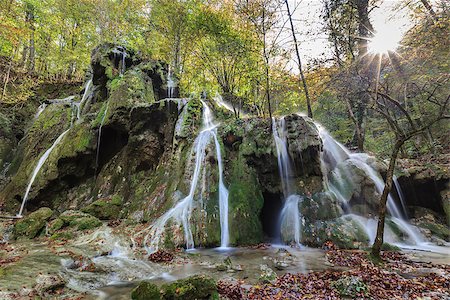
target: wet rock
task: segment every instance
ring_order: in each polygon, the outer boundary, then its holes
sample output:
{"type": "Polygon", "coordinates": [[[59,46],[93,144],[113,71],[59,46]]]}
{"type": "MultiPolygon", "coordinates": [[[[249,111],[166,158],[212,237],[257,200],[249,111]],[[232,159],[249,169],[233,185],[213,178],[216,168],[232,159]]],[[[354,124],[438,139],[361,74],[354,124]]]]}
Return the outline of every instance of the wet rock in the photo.
{"type": "Polygon", "coordinates": [[[47,220],[49,220],[53,213],[52,209],[45,207],[43,207],[34,212],[31,213],[20,220],[15,224],[13,232],[15,238],[19,238],[21,237],[32,238],[36,237],[42,230],[46,226],[47,220]]]}
{"type": "Polygon", "coordinates": [[[146,281],[143,281],[139,283],[137,287],[132,290],[131,295],[131,299],[134,300],[151,300],[149,299],[156,300],[161,299],[161,295],[158,286],[150,282],[146,281]]]}
{"type": "Polygon", "coordinates": [[[288,150],[291,157],[294,161],[294,168],[295,166],[297,176],[321,176],[320,163],[320,153],[322,146],[322,142],[319,136],[318,129],[310,118],[296,114],[292,114],[285,117],[287,136],[288,150]]]}
{"type": "Polygon", "coordinates": [[[430,162],[417,159],[401,159],[397,161],[400,172],[397,174],[398,182],[401,186],[406,204],[408,206],[424,207],[432,210],[436,213],[445,218],[447,225],[450,224],[450,154],[440,154],[438,159],[435,159],[430,162]]]}
{"type": "Polygon", "coordinates": [[[184,279],[178,280],[174,282],[169,284],[165,284],[161,287],[163,299],[203,300],[212,299],[218,299],[218,293],[215,281],[211,278],[205,275],[197,275],[184,279]]]}
{"type": "Polygon", "coordinates": [[[34,287],[34,288],[38,293],[39,295],[43,296],[56,290],[64,287],[66,283],[64,279],[61,276],[57,275],[47,275],[41,274],[37,276],[36,283],[37,283],[34,287]]]}
{"type": "Polygon", "coordinates": [[[277,278],[277,274],[268,266],[264,264],[263,263],[260,267],[261,273],[259,277],[259,281],[262,283],[273,283],[275,282],[277,278]]]}
{"type": "Polygon", "coordinates": [[[314,247],[321,247],[325,242],[329,241],[331,242],[340,248],[345,249],[357,249],[367,245],[369,239],[360,224],[344,216],[336,219],[324,221],[318,221],[310,223],[307,223],[304,229],[302,237],[302,243],[314,247]]]}
{"type": "Polygon", "coordinates": [[[300,205],[300,211],[303,217],[307,220],[313,221],[320,220],[327,220],[336,218],[342,215],[343,212],[339,204],[335,198],[331,193],[322,192],[314,194],[311,198],[307,197],[304,197],[300,205]]]}

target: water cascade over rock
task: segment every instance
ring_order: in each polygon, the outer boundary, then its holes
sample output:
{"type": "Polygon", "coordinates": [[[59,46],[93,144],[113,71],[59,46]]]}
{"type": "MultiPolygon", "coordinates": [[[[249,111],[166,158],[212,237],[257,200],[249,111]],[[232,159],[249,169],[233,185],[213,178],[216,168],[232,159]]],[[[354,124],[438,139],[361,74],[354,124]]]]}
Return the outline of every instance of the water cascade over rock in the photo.
{"type": "MultiPolygon", "coordinates": [[[[218,165],[219,177],[219,206],[221,237],[221,247],[227,247],[229,243],[228,216],[228,191],[223,182],[223,169],[220,145],[217,138],[217,125],[213,123],[213,119],[211,111],[207,104],[202,101],[203,109],[203,128],[196,139],[192,148],[192,155],[195,155],[195,165],[191,181],[188,195],[177,203],[176,205],[161,217],[151,226],[150,230],[145,239],[144,243],[149,252],[155,251],[159,246],[166,225],[171,218],[183,226],[186,249],[193,249],[195,246],[190,223],[191,215],[194,206],[199,206],[195,203],[195,199],[196,192],[199,187],[199,182],[201,175],[202,168],[205,162],[206,150],[209,143],[213,140],[216,150],[216,157],[218,165]]],[[[203,186],[200,187],[201,192],[203,186]]]]}
{"type": "MultiPolygon", "coordinates": [[[[130,49],[104,43],[93,51],[91,60],[92,78],[86,82],[80,95],[45,101],[30,118],[30,125],[2,177],[7,178],[0,192],[0,204],[10,213],[26,214],[48,206],[57,218],[69,209],[107,221],[122,220],[136,228],[132,237],[135,250],[145,248],[149,253],[162,248],[226,247],[271,242],[319,247],[328,240],[343,248],[360,248],[369,246],[374,240],[379,197],[383,187],[383,164],[369,155],[351,152],[331,137],[323,128],[308,117],[296,114],[270,120],[249,115],[237,119],[233,110],[218,98],[166,99],[172,95],[167,64],[144,59],[130,49]]],[[[393,195],[389,197],[385,241],[403,246],[421,246],[428,239],[405,216],[412,216],[409,195],[406,190],[403,206],[393,195]]],[[[445,240],[446,232],[422,220],[416,224],[425,224],[445,240]]],[[[400,175],[396,183],[398,196],[405,182],[405,175],[400,175]]],[[[438,188],[446,182],[440,176],[438,188]]],[[[440,207],[436,200],[429,208],[440,207]]],[[[415,208],[414,215],[422,211],[415,208]]]]}

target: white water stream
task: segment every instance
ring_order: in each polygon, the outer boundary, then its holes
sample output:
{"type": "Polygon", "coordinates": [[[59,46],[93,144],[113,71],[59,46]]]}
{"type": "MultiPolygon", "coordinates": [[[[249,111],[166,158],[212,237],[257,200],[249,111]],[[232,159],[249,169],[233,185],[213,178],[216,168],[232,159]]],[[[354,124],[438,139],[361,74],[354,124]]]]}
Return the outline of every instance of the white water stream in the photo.
{"type": "Polygon", "coordinates": [[[148,252],[150,253],[158,249],[162,237],[167,223],[171,219],[177,222],[183,226],[186,249],[192,249],[195,247],[194,240],[190,224],[191,213],[195,204],[194,196],[198,186],[199,180],[201,176],[201,171],[204,166],[207,147],[213,138],[216,151],[216,156],[218,164],[219,178],[219,203],[221,234],[221,247],[224,248],[228,247],[229,243],[228,214],[228,191],[223,182],[223,169],[220,145],[217,136],[217,125],[213,123],[213,117],[210,109],[202,100],[203,108],[203,128],[195,140],[191,153],[195,154],[195,165],[193,175],[191,181],[189,193],[186,197],[181,200],[172,208],[162,216],[149,228],[149,232],[144,239],[144,244],[148,252]]]}

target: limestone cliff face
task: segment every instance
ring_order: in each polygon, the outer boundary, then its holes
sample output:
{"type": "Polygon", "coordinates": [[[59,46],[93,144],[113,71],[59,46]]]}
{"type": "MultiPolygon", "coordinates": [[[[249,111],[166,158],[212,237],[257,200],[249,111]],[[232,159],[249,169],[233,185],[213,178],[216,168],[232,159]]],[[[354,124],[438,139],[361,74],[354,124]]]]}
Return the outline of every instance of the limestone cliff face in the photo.
{"type": "MultiPolygon", "coordinates": [[[[3,187],[0,191],[0,204],[11,213],[17,212],[29,180],[40,157],[66,129],[70,129],[52,152],[33,183],[25,209],[27,214],[42,207],[53,209],[53,219],[69,210],[80,210],[101,220],[125,219],[128,224],[153,223],[189,193],[195,162],[195,141],[202,126],[203,105],[200,99],[166,99],[166,65],[160,62],[144,60],[132,51],[114,45],[106,44],[98,47],[92,53],[91,68],[92,84],[80,108],[81,118],[76,120],[76,103],[81,100],[83,93],[70,100],[49,104],[27,129],[25,138],[8,160],[12,162],[6,173],[3,187]]],[[[224,168],[224,182],[229,192],[229,212],[230,244],[235,245],[255,244],[277,236],[279,218],[283,204],[283,197],[275,144],[270,120],[252,117],[237,120],[210,100],[205,99],[216,116],[217,132],[224,168]]],[[[357,223],[344,218],[340,203],[329,193],[324,190],[320,161],[322,142],[315,124],[307,117],[294,114],[285,116],[287,148],[293,163],[293,169],[288,179],[294,192],[305,196],[298,208],[304,218],[302,243],[320,247],[326,240],[332,240],[344,247],[357,247],[369,239],[357,223]]],[[[215,146],[212,141],[208,144],[202,165],[200,182],[195,190],[194,202],[189,219],[195,246],[220,246],[219,194],[218,179],[219,173],[215,146]]],[[[352,175],[364,188],[349,196],[354,205],[362,204],[375,211],[377,195],[372,185],[355,166],[352,175]]],[[[183,225],[174,219],[165,224],[160,246],[166,248],[184,246],[183,225]]],[[[9,144],[0,140],[0,164],[7,155],[9,144]]],[[[12,133],[6,130],[6,139],[12,133]]]]}

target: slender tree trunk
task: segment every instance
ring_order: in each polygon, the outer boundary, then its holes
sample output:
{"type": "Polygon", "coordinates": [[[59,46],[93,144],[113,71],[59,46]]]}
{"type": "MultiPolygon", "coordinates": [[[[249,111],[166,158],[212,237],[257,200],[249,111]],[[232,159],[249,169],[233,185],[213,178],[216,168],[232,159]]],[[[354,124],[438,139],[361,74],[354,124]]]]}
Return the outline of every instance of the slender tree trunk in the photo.
{"type": "MultiPolygon", "coordinates": [[[[355,0],[358,14],[358,31],[359,37],[357,41],[359,62],[361,90],[367,90],[373,76],[371,70],[369,57],[367,55],[368,39],[373,31],[373,29],[369,17],[369,0],[355,0]]],[[[365,133],[365,126],[368,107],[370,100],[370,96],[368,92],[363,92],[358,99],[356,111],[358,123],[358,130],[355,130],[355,133],[353,141],[357,144],[359,151],[364,151],[365,133]]]]}
{"type": "Polygon", "coordinates": [[[14,58],[15,50],[13,50],[13,52],[11,56],[8,68],[7,74],[5,76],[3,90],[2,95],[0,100],[3,100],[6,95],[6,91],[8,82],[9,82],[10,72],[12,68],[13,58],[14,58]]]}
{"type": "Polygon", "coordinates": [[[428,12],[434,20],[434,21],[438,21],[439,20],[437,15],[433,8],[428,0],[421,0],[422,4],[424,5],[428,12]]]}
{"type": "Polygon", "coordinates": [[[404,140],[398,138],[391,153],[388,170],[386,175],[385,186],[382,193],[380,200],[379,207],[379,217],[377,227],[377,231],[375,241],[372,247],[372,255],[376,258],[380,259],[380,253],[383,242],[384,234],[385,220],[387,208],[387,200],[392,188],[393,181],[393,177],[396,161],[400,149],[404,143],[404,140]]]}
{"type": "Polygon", "coordinates": [[[270,98],[270,89],[269,68],[269,59],[266,47],[267,47],[266,42],[265,20],[265,8],[263,8],[262,16],[263,22],[262,20],[263,30],[263,53],[265,62],[265,66],[266,94],[266,98],[268,106],[270,121],[271,123],[272,121],[272,112],[270,98]]]}
{"type": "Polygon", "coordinates": [[[312,111],[310,98],[306,81],[302,68],[302,65],[298,47],[298,44],[293,23],[292,17],[289,6],[288,1],[289,0],[285,0],[285,2],[289,19],[293,38],[294,42],[295,49],[298,62],[298,66],[300,75],[301,82],[302,82],[305,94],[307,105],[308,117],[313,118],[313,114],[312,111]]]}

